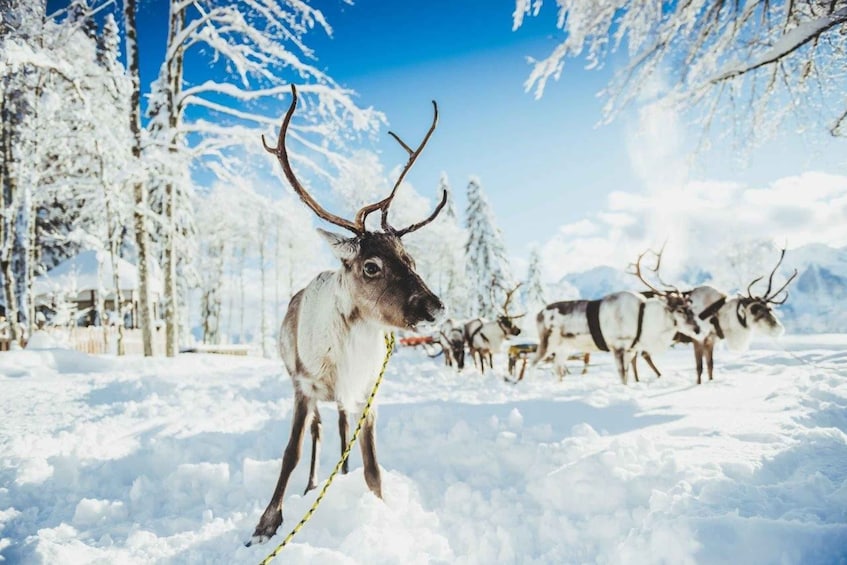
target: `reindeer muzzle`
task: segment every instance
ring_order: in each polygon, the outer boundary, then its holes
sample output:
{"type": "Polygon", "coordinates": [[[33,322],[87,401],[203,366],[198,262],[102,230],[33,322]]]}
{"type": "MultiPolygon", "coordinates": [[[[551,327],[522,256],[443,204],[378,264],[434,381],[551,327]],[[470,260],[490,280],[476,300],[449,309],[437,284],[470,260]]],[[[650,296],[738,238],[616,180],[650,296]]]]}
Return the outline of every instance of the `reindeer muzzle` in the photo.
{"type": "Polygon", "coordinates": [[[433,323],[442,318],[445,312],[444,305],[438,297],[431,293],[420,293],[412,296],[407,305],[407,320],[413,325],[423,322],[433,323]]]}

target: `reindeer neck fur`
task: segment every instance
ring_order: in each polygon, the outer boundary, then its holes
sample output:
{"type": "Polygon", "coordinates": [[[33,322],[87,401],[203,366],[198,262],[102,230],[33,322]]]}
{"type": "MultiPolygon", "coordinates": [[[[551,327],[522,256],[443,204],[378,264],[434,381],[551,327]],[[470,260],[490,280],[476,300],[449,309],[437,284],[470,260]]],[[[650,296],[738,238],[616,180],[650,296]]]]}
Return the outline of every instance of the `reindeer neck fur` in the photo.
{"type": "Polygon", "coordinates": [[[481,332],[488,338],[493,350],[498,350],[506,338],[506,334],[496,319],[493,321],[484,322],[481,332]]]}
{"type": "Polygon", "coordinates": [[[297,384],[308,396],[327,401],[337,401],[347,410],[357,411],[364,404],[370,387],[376,379],[384,354],[383,335],[388,328],[370,319],[355,306],[346,287],[346,281],[342,270],[322,272],[304,290],[299,305],[295,353],[300,363],[296,369],[294,378],[297,384]]]}
{"type": "Polygon", "coordinates": [[[746,326],[742,325],[738,318],[738,310],[741,305],[741,297],[736,296],[728,299],[722,308],[721,307],[717,314],[718,321],[724,334],[724,339],[729,349],[733,351],[743,351],[747,350],[752,338],[752,327],[749,323],[746,326]]]}
{"type": "Polygon", "coordinates": [[[678,328],[674,318],[663,300],[654,298],[645,300],[645,308],[641,338],[636,348],[644,351],[657,353],[665,350],[672,344],[674,336],[677,332],[678,328]]]}

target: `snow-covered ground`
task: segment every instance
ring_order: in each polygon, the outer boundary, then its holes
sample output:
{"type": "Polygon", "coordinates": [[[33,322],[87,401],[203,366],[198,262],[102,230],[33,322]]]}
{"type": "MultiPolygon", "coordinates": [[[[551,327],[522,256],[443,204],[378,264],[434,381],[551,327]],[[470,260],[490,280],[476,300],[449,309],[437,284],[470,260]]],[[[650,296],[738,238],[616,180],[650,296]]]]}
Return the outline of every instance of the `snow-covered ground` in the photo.
{"type": "MultiPolygon", "coordinates": [[[[847,559],[847,336],[788,336],[779,343],[761,343],[741,356],[718,350],[715,381],[696,387],[690,350],[674,350],[656,360],[666,373],[659,381],[643,366],[641,384],[620,385],[607,355],[597,355],[588,376],[571,375],[561,384],[543,370],[517,386],[472,370],[458,376],[417,351],[400,350],[392,360],[379,399],[378,442],[385,500],[373,497],[364,483],[358,449],[354,450],[350,475],[338,477],[318,512],[276,560],[287,563],[844,563],[847,559]]],[[[308,451],[295,472],[285,500],[285,522],[271,544],[243,547],[273,490],[290,423],[291,386],[278,361],[188,353],[173,360],[84,356],[61,348],[0,353],[0,555],[10,563],[257,563],[278,543],[313,501],[317,491],[301,496],[306,483],[308,451]]],[[[322,478],[326,476],[339,455],[334,406],[323,407],[325,444],[321,454],[322,478]]]]}

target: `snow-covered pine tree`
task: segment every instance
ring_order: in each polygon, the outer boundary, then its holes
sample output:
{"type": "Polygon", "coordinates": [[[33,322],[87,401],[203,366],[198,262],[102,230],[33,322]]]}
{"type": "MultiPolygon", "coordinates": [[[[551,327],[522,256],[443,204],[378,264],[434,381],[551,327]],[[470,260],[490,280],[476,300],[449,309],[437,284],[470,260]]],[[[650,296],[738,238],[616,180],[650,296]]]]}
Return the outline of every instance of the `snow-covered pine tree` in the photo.
{"type": "Polygon", "coordinates": [[[447,191],[448,196],[444,211],[432,224],[437,225],[442,244],[441,248],[437,285],[437,291],[446,307],[449,315],[458,319],[463,319],[469,317],[468,304],[468,293],[466,281],[465,258],[464,246],[467,239],[467,232],[461,225],[457,213],[454,199],[446,173],[442,172],[437,193],[441,194],[443,190],[447,191]]]}
{"type": "Polygon", "coordinates": [[[472,316],[494,317],[498,314],[504,298],[504,289],[510,289],[514,286],[511,272],[500,230],[496,225],[495,219],[478,177],[473,177],[469,180],[466,217],[467,241],[465,248],[466,268],[468,287],[468,314],[472,316]]]}
{"type": "Polygon", "coordinates": [[[527,275],[523,287],[523,302],[526,309],[527,315],[523,321],[523,328],[531,334],[535,334],[535,316],[547,303],[547,299],[545,287],[542,278],[541,256],[537,247],[534,247],[530,253],[527,275]]]}

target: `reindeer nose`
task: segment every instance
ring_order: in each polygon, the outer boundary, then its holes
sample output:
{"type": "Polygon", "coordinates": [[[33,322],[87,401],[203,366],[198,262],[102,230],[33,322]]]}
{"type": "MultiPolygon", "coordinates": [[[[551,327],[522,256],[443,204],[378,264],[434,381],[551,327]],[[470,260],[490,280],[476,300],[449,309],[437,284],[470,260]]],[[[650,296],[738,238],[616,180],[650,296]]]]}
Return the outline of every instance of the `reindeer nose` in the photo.
{"type": "Polygon", "coordinates": [[[411,313],[414,318],[420,321],[430,322],[434,322],[442,317],[444,313],[444,305],[438,297],[431,293],[421,293],[413,296],[410,300],[408,306],[411,313]]]}

